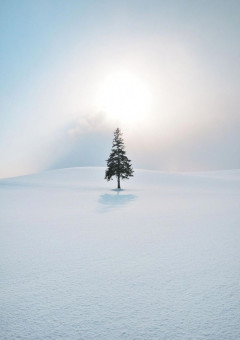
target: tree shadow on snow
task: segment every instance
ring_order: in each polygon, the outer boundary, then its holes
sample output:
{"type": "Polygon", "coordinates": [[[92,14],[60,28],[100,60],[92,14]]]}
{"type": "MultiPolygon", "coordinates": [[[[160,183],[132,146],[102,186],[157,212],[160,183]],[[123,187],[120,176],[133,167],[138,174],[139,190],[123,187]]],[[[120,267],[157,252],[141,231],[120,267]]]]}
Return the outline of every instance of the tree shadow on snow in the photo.
{"type": "Polygon", "coordinates": [[[124,206],[135,200],[137,197],[136,195],[130,194],[122,194],[122,190],[120,190],[116,189],[114,194],[104,194],[100,196],[98,201],[104,208],[109,209],[116,208],[122,206],[124,206]]]}

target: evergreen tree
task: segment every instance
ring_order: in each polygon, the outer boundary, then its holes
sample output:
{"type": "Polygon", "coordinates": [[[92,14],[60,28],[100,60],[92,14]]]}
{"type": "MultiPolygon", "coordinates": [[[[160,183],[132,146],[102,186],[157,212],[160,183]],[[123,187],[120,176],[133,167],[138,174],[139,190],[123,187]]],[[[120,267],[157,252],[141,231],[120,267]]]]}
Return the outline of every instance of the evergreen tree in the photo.
{"type": "Polygon", "coordinates": [[[120,179],[127,179],[132,176],[133,176],[133,172],[134,172],[132,168],[131,161],[127,158],[125,150],[124,142],[122,138],[122,134],[119,128],[118,127],[114,133],[114,136],[112,148],[110,155],[107,161],[107,168],[105,174],[105,180],[110,181],[114,175],[115,176],[117,177],[118,189],[120,189],[120,179]]]}

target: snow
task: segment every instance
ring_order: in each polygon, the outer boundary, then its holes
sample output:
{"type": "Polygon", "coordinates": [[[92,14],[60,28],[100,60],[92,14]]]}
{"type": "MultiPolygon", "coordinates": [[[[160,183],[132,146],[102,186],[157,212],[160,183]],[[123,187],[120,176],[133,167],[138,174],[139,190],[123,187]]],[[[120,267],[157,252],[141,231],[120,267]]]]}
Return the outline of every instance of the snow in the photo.
{"type": "Polygon", "coordinates": [[[206,173],[176,174],[137,170],[134,178],[123,183],[123,190],[114,190],[117,181],[108,183],[103,180],[104,168],[72,168],[46,172],[39,174],[0,180],[0,256],[1,280],[0,339],[71,339],[152,339],[174,340],[190,339],[233,340],[240,339],[240,231],[239,224],[240,170],[206,173]]]}

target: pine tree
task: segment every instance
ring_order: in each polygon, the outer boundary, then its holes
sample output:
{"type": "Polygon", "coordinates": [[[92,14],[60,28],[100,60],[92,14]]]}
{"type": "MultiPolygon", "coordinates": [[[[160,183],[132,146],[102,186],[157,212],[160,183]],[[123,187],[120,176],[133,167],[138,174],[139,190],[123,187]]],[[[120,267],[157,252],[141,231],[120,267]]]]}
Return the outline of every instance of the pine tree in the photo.
{"type": "Polygon", "coordinates": [[[122,138],[122,134],[119,128],[118,127],[114,133],[114,136],[111,153],[107,161],[107,168],[105,174],[105,180],[110,181],[114,175],[115,176],[117,177],[118,189],[120,189],[120,179],[128,179],[128,178],[133,176],[133,172],[134,172],[132,168],[131,161],[127,158],[125,150],[124,142],[122,138]]]}

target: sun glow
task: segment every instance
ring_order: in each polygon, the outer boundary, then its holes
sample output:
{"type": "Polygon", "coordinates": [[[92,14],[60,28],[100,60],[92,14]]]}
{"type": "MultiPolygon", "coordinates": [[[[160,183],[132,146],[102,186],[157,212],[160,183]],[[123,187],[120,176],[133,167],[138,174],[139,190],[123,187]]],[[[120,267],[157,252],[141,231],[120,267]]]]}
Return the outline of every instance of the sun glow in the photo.
{"type": "Polygon", "coordinates": [[[138,77],[129,73],[122,72],[118,72],[112,74],[106,78],[99,88],[97,94],[96,103],[97,109],[103,111],[111,118],[116,119],[123,123],[131,123],[143,121],[146,121],[152,105],[152,97],[151,92],[147,85],[138,77]]]}

